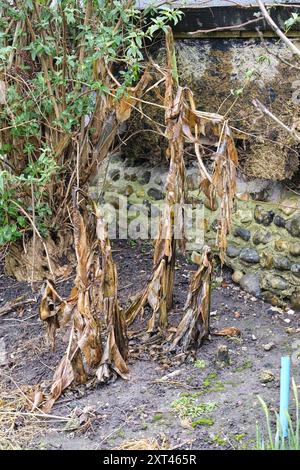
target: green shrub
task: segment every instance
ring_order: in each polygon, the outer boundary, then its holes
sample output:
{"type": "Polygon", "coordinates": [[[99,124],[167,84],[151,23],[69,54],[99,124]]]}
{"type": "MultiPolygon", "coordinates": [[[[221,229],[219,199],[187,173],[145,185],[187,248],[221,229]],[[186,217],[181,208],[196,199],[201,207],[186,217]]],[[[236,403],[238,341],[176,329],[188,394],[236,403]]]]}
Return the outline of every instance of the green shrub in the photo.
{"type": "Polygon", "coordinates": [[[92,160],[98,158],[100,145],[95,136],[97,130],[93,124],[98,126],[98,135],[102,135],[101,123],[107,121],[110,116],[101,116],[105,103],[117,103],[120,98],[128,95],[128,90],[136,84],[145,70],[147,55],[147,48],[158,35],[166,30],[168,24],[177,23],[183,14],[177,9],[160,8],[136,9],[134,1],[122,0],[61,0],[57,2],[30,0],[15,2],[0,0],[0,232],[0,245],[15,241],[28,232],[32,233],[34,223],[41,235],[46,235],[50,229],[55,231],[57,225],[65,223],[69,215],[67,204],[70,200],[73,186],[82,189],[92,172],[92,160]],[[98,121],[94,123],[94,113],[99,116],[98,121]],[[60,216],[54,217],[58,211],[60,216]]]}

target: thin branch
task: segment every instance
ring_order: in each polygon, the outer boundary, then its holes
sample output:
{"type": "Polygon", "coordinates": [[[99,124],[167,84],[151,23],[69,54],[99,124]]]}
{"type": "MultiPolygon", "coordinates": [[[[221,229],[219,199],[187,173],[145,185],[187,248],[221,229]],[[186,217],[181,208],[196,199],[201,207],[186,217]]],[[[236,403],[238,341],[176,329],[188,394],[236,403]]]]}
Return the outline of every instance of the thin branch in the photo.
{"type": "Polygon", "coordinates": [[[292,41],[283,33],[270,16],[261,0],[257,0],[257,2],[263,15],[265,19],[273,30],[282,40],[292,51],[292,52],[300,58],[300,49],[296,47],[292,41]]]}
{"type": "Polygon", "coordinates": [[[256,23],[264,19],[263,17],[258,17],[260,18],[256,18],[237,25],[226,26],[222,27],[217,27],[212,29],[204,30],[199,30],[191,32],[188,32],[188,35],[191,36],[195,35],[199,33],[208,33],[227,30],[232,30],[239,29],[247,25],[251,24],[256,23]]]}
{"type": "Polygon", "coordinates": [[[38,300],[34,299],[24,299],[25,296],[21,296],[9,302],[8,302],[3,306],[0,309],[0,317],[3,316],[20,307],[22,307],[29,304],[34,303],[38,300]]]}
{"type": "Polygon", "coordinates": [[[260,102],[259,100],[255,99],[252,102],[255,107],[261,111],[275,122],[298,141],[300,142],[300,136],[296,133],[294,129],[291,128],[286,125],[260,102]]]}

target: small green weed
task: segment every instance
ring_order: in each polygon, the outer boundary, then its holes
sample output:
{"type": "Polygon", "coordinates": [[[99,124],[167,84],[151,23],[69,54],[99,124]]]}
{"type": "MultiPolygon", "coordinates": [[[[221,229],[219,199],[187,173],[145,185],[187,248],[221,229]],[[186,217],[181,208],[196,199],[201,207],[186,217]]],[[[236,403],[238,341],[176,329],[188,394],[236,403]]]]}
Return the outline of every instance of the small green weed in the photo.
{"type": "Polygon", "coordinates": [[[185,394],[180,396],[179,398],[172,402],[171,407],[177,415],[181,418],[189,418],[193,419],[197,418],[201,415],[205,415],[207,413],[214,411],[217,406],[216,402],[199,403],[194,395],[189,395],[185,394]]]}
{"type": "Polygon", "coordinates": [[[214,424],[214,420],[212,418],[208,417],[202,417],[192,422],[192,427],[195,427],[199,425],[206,426],[212,426],[214,424]]]}
{"type": "Polygon", "coordinates": [[[194,363],[194,367],[198,368],[199,369],[204,369],[206,366],[206,362],[204,360],[200,359],[196,360],[194,363]]]}

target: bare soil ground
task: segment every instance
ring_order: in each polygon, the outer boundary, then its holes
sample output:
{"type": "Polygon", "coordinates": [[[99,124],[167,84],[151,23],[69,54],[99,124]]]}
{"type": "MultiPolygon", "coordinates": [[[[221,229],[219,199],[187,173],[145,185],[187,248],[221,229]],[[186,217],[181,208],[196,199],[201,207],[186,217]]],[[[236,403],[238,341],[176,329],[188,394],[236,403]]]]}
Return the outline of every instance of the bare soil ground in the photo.
{"type": "MultiPolygon", "coordinates": [[[[197,352],[197,356],[183,363],[158,353],[158,345],[155,340],[146,348],[142,335],[130,338],[129,381],[118,379],[113,383],[95,386],[90,384],[69,389],[58,401],[52,410],[53,418],[43,418],[35,412],[26,416],[24,409],[30,388],[39,383],[50,383],[53,372],[66,346],[68,335],[63,330],[59,333],[56,352],[52,353],[47,346],[44,328],[38,317],[38,302],[0,317],[0,341],[5,344],[6,354],[0,369],[0,448],[95,449],[115,449],[124,446],[129,441],[145,441],[152,447],[186,449],[237,449],[254,448],[257,422],[264,423],[263,414],[256,395],[261,395],[274,411],[279,409],[279,375],[281,355],[294,352],[300,339],[300,334],[295,332],[300,326],[300,313],[275,312],[265,303],[248,295],[230,281],[230,272],[218,269],[212,295],[211,333],[226,327],[238,327],[241,331],[241,337],[223,337],[212,335],[197,352]],[[220,368],[216,362],[217,348],[222,344],[229,347],[230,366],[220,368]],[[275,379],[262,384],[260,376],[265,369],[273,372],[275,379]],[[263,346],[274,342],[273,347],[267,352],[263,346]]],[[[129,298],[143,286],[150,274],[152,262],[152,247],[147,244],[133,244],[125,241],[114,244],[114,255],[119,271],[119,289],[121,305],[128,304],[129,298]]],[[[181,316],[189,281],[190,271],[195,268],[187,258],[181,257],[177,262],[174,308],[170,315],[171,324],[177,324],[181,316]]],[[[16,282],[2,273],[0,277],[0,306],[22,294],[32,297],[36,296],[27,283],[16,282]]],[[[57,286],[62,295],[67,295],[73,283],[72,277],[57,286]]],[[[130,328],[130,332],[144,331],[149,312],[145,311],[145,318],[130,328]]],[[[293,372],[296,382],[300,383],[300,370],[294,366],[293,372]]]]}

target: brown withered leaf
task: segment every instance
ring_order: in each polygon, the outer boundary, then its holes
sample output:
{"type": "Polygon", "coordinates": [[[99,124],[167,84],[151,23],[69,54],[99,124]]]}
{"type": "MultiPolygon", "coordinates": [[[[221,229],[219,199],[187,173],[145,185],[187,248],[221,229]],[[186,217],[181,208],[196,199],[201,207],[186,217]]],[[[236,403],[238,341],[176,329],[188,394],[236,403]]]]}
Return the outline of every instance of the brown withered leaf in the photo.
{"type": "Polygon", "coordinates": [[[42,404],[45,399],[44,393],[38,388],[34,393],[32,402],[33,402],[31,410],[32,411],[36,410],[42,404]]]}
{"type": "Polygon", "coordinates": [[[39,309],[39,313],[41,320],[46,322],[47,326],[47,334],[48,340],[53,350],[55,346],[55,337],[56,331],[60,326],[58,315],[64,307],[66,305],[57,292],[54,285],[52,281],[47,280],[44,292],[41,301],[39,309]]]}
{"type": "Polygon", "coordinates": [[[56,290],[52,281],[47,280],[46,283],[44,292],[41,301],[39,309],[40,318],[44,321],[51,317],[56,315],[57,306],[61,304],[61,299],[59,295],[56,290]]]}
{"type": "Polygon", "coordinates": [[[119,306],[117,294],[118,283],[116,266],[113,261],[112,252],[108,234],[108,229],[99,206],[94,206],[97,221],[96,226],[96,233],[102,257],[102,272],[100,288],[102,296],[102,309],[106,323],[107,329],[107,338],[101,359],[100,366],[97,368],[96,375],[100,383],[109,380],[115,373],[125,379],[128,372],[126,361],[128,353],[128,342],[126,334],[126,325],[122,311],[119,306]]]}
{"type": "Polygon", "coordinates": [[[126,91],[125,96],[120,99],[120,100],[116,102],[115,106],[116,110],[116,116],[118,123],[122,123],[127,120],[128,120],[131,114],[133,107],[137,105],[137,100],[142,94],[150,80],[150,75],[149,70],[150,69],[146,68],[145,72],[135,87],[128,88],[126,91]]]}
{"type": "Polygon", "coordinates": [[[77,304],[74,310],[74,333],[79,348],[83,355],[86,362],[89,367],[97,367],[100,363],[102,352],[102,347],[100,333],[101,329],[100,324],[99,312],[97,311],[93,302],[94,298],[93,291],[94,286],[93,281],[94,265],[95,259],[94,244],[91,240],[95,235],[95,229],[92,217],[88,219],[86,210],[82,209],[83,216],[77,207],[74,207],[73,214],[74,236],[76,257],[77,259],[77,274],[75,284],[77,291],[77,304]]]}
{"type": "Polygon", "coordinates": [[[152,310],[152,315],[148,323],[148,332],[153,332],[159,329],[166,329],[168,321],[168,310],[172,307],[175,266],[176,248],[177,243],[183,252],[185,248],[184,218],[183,209],[186,198],[186,184],[185,167],[183,155],[184,149],[183,117],[184,111],[184,90],[178,84],[178,80],[175,51],[172,29],[168,28],[166,34],[167,66],[164,103],[165,107],[165,118],[166,128],[165,135],[168,140],[167,155],[170,161],[166,184],[165,207],[160,219],[159,230],[155,245],[153,262],[154,266],[152,275],[146,287],[134,301],[125,314],[128,323],[132,322],[148,302],[152,310]],[[177,232],[175,238],[175,229],[177,232]]]}
{"type": "Polygon", "coordinates": [[[129,96],[128,96],[121,98],[116,105],[116,115],[118,122],[122,123],[123,122],[129,119],[131,113],[132,107],[133,105],[134,107],[135,102],[134,98],[129,96]]]}
{"type": "Polygon", "coordinates": [[[215,160],[213,170],[212,182],[216,192],[220,199],[220,219],[217,231],[217,245],[218,245],[221,262],[224,263],[225,259],[225,253],[227,246],[227,236],[230,232],[234,200],[236,193],[236,167],[238,163],[237,153],[228,123],[225,121],[220,132],[220,143],[217,151],[215,155],[215,160]]]}
{"type": "Polygon", "coordinates": [[[217,195],[220,200],[220,219],[217,230],[217,245],[219,249],[220,258],[223,264],[225,257],[225,253],[227,245],[227,236],[231,228],[231,222],[234,198],[236,193],[236,168],[238,164],[238,157],[231,130],[226,120],[219,114],[208,113],[196,110],[193,95],[191,91],[187,89],[185,93],[188,99],[189,107],[185,110],[183,132],[190,142],[193,142],[197,158],[200,177],[200,187],[207,198],[207,203],[211,210],[217,210],[218,206],[217,201],[217,195]],[[217,145],[217,150],[215,154],[213,172],[212,177],[208,172],[203,162],[203,150],[200,144],[200,141],[203,136],[211,140],[210,145],[217,145]]]}
{"type": "Polygon", "coordinates": [[[211,252],[209,247],[204,247],[202,257],[201,263],[199,267],[192,277],[186,302],[184,309],[184,315],[179,324],[171,346],[170,352],[179,348],[185,351],[192,348],[199,347],[204,339],[208,336],[209,332],[210,314],[210,294],[212,269],[211,258],[211,252]]]}
{"type": "Polygon", "coordinates": [[[43,411],[48,413],[52,408],[55,402],[61,395],[64,390],[73,382],[75,377],[73,367],[71,361],[66,354],[62,359],[54,374],[53,378],[53,382],[51,388],[51,395],[43,408],[43,411]]]}
{"type": "Polygon", "coordinates": [[[241,331],[239,328],[235,327],[227,327],[225,328],[220,330],[212,333],[213,335],[220,336],[239,336],[241,335],[241,331]]]}

